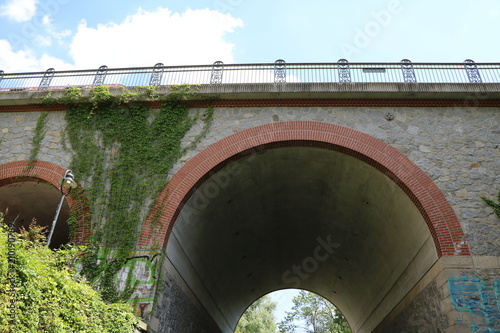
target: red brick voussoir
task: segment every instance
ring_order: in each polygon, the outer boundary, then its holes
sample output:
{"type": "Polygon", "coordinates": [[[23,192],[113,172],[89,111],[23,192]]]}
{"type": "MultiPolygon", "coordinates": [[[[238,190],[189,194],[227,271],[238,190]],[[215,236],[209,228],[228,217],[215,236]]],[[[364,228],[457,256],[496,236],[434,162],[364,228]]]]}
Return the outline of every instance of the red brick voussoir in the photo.
{"type": "MultiPolygon", "coordinates": [[[[59,185],[58,181],[65,175],[66,169],[46,161],[19,161],[17,162],[12,162],[0,165],[0,187],[10,184],[15,183],[33,181],[41,181],[50,184],[59,190],[59,185]]],[[[81,214],[76,232],[71,241],[79,245],[83,245],[87,244],[90,238],[90,224],[87,218],[87,214],[81,214]]],[[[76,198],[70,194],[65,198],[71,210],[77,209],[82,212],[88,213],[87,203],[84,197],[76,198]]]]}
{"type": "Polygon", "coordinates": [[[440,190],[428,176],[418,166],[397,150],[380,140],[356,130],[333,124],[310,121],[292,121],[266,124],[248,129],[229,136],[209,146],[186,163],[171,179],[158,198],[157,202],[163,203],[152,210],[142,229],[137,245],[138,249],[147,249],[156,244],[161,244],[165,247],[176,218],[191,195],[209,173],[237,158],[244,156],[245,152],[256,148],[260,150],[274,147],[289,146],[311,146],[322,147],[342,152],[355,157],[378,169],[400,186],[411,199],[423,216],[433,237],[438,256],[449,255],[470,255],[463,231],[453,210],[440,190]],[[153,224],[154,216],[159,217],[159,223],[153,224]]]}

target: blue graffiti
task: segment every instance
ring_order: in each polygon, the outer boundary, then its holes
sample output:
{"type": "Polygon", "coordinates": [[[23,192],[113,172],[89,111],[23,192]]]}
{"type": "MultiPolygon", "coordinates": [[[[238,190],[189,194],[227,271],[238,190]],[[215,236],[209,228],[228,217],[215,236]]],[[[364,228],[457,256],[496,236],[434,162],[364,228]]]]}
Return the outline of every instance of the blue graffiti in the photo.
{"type": "MultiPolygon", "coordinates": [[[[469,314],[468,320],[474,333],[500,333],[500,281],[495,281],[490,285],[486,284],[483,280],[475,276],[465,276],[461,277],[453,277],[449,278],[448,282],[451,300],[456,311],[469,314]]],[[[459,322],[463,324],[468,321],[461,317],[459,322]]]]}

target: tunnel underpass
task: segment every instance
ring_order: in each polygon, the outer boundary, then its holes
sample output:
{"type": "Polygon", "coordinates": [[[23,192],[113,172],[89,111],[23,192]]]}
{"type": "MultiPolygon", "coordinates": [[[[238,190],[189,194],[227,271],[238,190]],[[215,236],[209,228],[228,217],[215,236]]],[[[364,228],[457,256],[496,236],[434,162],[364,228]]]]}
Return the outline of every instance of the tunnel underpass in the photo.
{"type": "Polygon", "coordinates": [[[180,211],[168,240],[166,252],[168,259],[176,273],[206,311],[222,332],[233,332],[240,317],[249,305],[266,293],[285,288],[298,288],[307,289],[326,298],[342,311],[354,332],[371,332],[399,302],[438,259],[433,238],[423,217],[408,195],[383,172],[363,161],[344,152],[317,146],[310,142],[306,144],[296,143],[253,150],[220,166],[201,182],[180,211]]]}
{"type": "MultiPolygon", "coordinates": [[[[9,182],[5,185],[0,187],[0,212],[6,213],[4,221],[9,226],[14,224],[14,229],[17,233],[23,228],[27,231],[31,222],[35,219],[37,225],[45,227],[46,235],[49,233],[61,196],[61,192],[52,185],[46,182],[34,179],[20,182],[9,182]]],[[[57,248],[69,242],[69,228],[67,221],[69,214],[69,206],[66,200],[64,200],[56,225],[50,246],[52,248],[57,248]]]]}

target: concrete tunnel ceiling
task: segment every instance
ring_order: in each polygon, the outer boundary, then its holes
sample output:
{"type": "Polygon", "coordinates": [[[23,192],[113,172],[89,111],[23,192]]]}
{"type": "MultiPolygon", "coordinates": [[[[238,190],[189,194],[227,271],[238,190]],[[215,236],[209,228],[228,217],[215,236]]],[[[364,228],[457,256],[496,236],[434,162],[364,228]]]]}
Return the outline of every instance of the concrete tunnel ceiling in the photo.
{"type": "Polygon", "coordinates": [[[232,332],[242,314],[251,303],[267,293],[284,288],[300,288],[310,290],[328,299],[343,312],[354,332],[371,332],[436,261],[438,257],[432,236],[424,219],[415,205],[400,187],[374,167],[350,155],[327,148],[301,145],[269,148],[228,163],[210,176],[194,191],[178,215],[167,244],[167,257],[224,333],[232,332]]]}

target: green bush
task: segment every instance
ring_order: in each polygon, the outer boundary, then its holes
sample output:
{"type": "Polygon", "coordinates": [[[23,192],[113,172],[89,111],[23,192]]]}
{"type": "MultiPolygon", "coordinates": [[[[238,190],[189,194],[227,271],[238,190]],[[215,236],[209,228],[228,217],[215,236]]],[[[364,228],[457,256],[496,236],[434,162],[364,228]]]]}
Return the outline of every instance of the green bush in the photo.
{"type": "Polygon", "coordinates": [[[59,333],[75,332],[84,333],[107,332],[112,333],[135,332],[137,321],[130,305],[123,303],[106,304],[102,299],[99,293],[95,291],[83,280],[77,277],[74,267],[74,261],[80,249],[76,248],[53,251],[46,247],[43,239],[34,242],[26,239],[21,235],[9,232],[1,222],[0,235],[0,332],[36,332],[59,333]],[[12,300],[14,300],[15,308],[11,309],[12,300]]]}

